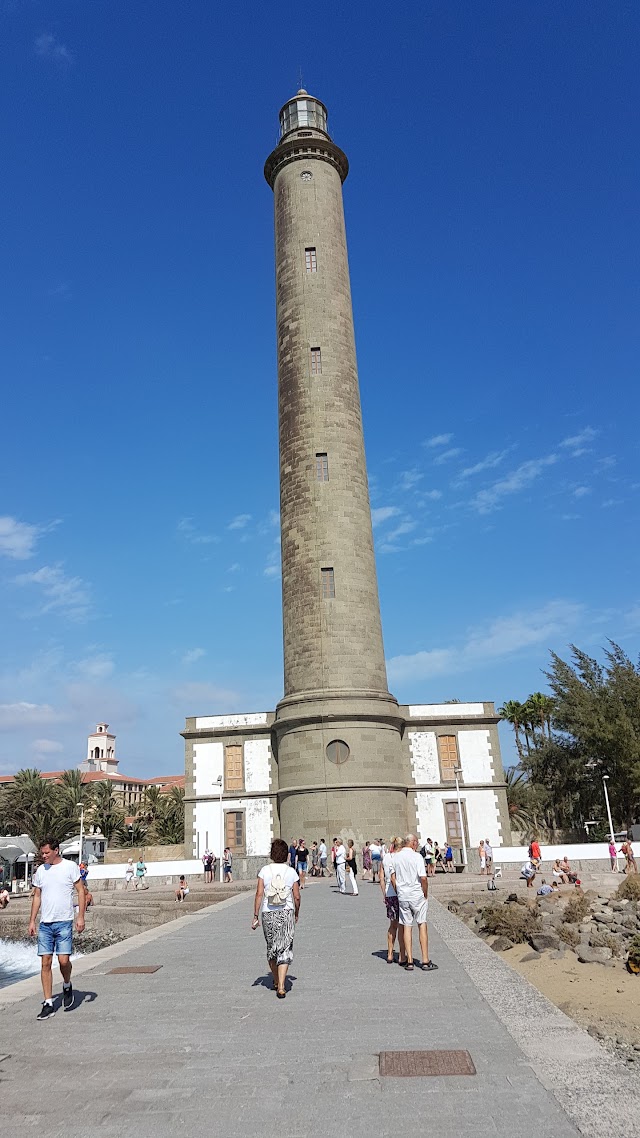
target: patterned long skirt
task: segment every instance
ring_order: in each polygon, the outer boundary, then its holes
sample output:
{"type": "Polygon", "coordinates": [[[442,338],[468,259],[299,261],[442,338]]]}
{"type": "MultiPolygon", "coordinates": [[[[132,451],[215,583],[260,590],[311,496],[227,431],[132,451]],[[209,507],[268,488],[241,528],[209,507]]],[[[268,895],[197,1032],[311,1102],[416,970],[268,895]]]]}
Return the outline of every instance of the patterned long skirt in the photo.
{"type": "Polygon", "coordinates": [[[267,960],[275,959],[278,964],[289,964],[293,959],[293,941],[295,929],[295,919],[293,910],[287,909],[280,909],[262,913],[262,925],[267,947],[267,960]]]}

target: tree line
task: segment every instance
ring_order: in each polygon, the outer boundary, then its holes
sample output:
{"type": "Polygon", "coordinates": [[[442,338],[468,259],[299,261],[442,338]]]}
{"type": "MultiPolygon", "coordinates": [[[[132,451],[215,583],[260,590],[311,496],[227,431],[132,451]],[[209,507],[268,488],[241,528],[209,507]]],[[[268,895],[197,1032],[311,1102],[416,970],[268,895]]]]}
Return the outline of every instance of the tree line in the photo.
{"type": "Polygon", "coordinates": [[[608,834],[602,779],[606,774],[614,828],[627,831],[640,815],[640,666],[634,663],[619,646],[610,640],[602,664],[572,644],[569,662],[552,652],[550,669],[546,672],[551,695],[535,692],[524,701],[508,700],[497,713],[513,727],[518,759],[517,766],[506,772],[508,804],[513,829],[551,835],[558,833],[585,840],[585,822],[597,821],[596,827],[588,827],[589,838],[603,840],[608,834]]]}
{"type": "Polygon", "coordinates": [[[80,806],[84,807],[85,832],[92,826],[101,831],[109,846],[128,846],[181,844],[184,839],[184,790],[176,786],[164,795],[158,786],[146,787],[143,804],[137,811],[132,823],[126,824],[125,813],[108,780],[85,783],[79,770],[66,770],[59,779],[44,779],[38,769],[23,769],[17,773],[13,782],[0,788],[0,833],[6,836],[27,834],[37,847],[51,834],[61,841],[79,834],[80,806]]]}

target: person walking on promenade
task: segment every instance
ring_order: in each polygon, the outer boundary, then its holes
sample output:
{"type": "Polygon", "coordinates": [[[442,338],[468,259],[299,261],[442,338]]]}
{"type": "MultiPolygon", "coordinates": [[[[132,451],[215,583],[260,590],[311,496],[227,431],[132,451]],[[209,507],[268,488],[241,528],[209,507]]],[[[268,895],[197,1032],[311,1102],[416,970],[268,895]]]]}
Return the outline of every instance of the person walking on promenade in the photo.
{"type": "Polygon", "coordinates": [[[422,856],[424,857],[426,868],[428,878],[429,877],[435,876],[435,851],[432,839],[428,837],[427,839],[422,856]]]}
{"type": "Polygon", "coordinates": [[[631,840],[628,837],[622,844],[619,851],[625,856],[625,867],[624,871],[625,875],[638,872],[636,861],[632,846],[631,840]]]}
{"type": "Polygon", "coordinates": [[[480,875],[485,875],[486,871],[486,854],[483,840],[480,840],[478,851],[478,855],[480,864],[480,875]]]}
{"type": "Polygon", "coordinates": [[[133,863],[132,858],[129,858],[125,867],[125,890],[128,890],[133,881],[135,873],[135,868],[133,863]]]}
{"type": "Polygon", "coordinates": [[[371,876],[371,861],[370,842],[366,841],[362,851],[363,872],[362,875],[363,880],[369,880],[371,876]]]}
{"type": "Polygon", "coordinates": [[[286,995],[285,984],[288,968],[293,958],[293,945],[295,926],[298,921],[301,901],[298,874],[287,862],[289,852],[284,839],[275,839],[272,843],[270,852],[271,864],[266,865],[259,871],[253,911],[252,930],[256,929],[261,919],[267,950],[267,957],[278,998],[284,999],[286,995]]]}
{"type": "Polygon", "coordinates": [[[488,839],[484,839],[484,845],[486,864],[486,869],[487,875],[492,876],[493,874],[493,849],[488,839]]]}
{"type": "Polygon", "coordinates": [[[39,912],[41,917],[38,932],[38,954],[41,959],[41,980],[44,999],[37,1020],[44,1020],[54,1016],[52,964],[54,953],[58,958],[58,962],[63,980],[63,1010],[70,1010],[73,1005],[73,992],[71,980],[72,967],[71,960],[74,912],[73,893],[77,894],[78,911],[76,921],[76,929],[80,934],[86,925],[84,921],[86,893],[78,867],[74,862],[63,859],[60,855],[58,841],[51,837],[45,840],[40,847],[42,862],[33,879],[34,888],[28,932],[30,937],[36,937],[36,919],[39,912]]]}
{"type": "Polygon", "coordinates": [[[347,875],[352,888],[352,895],[357,896],[359,892],[357,882],[357,858],[353,840],[349,839],[346,854],[347,875]]]}
{"type": "Polygon", "coordinates": [[[370,845],[371,860],[372,878],[372,882],[376,882],[379,878],[382,855],[382,841],[374,840],[370,845]]]}
{"type": "Polygon", "coordinates": [[[447,843],[445,850],[444,858],[445,868],[445,872],[454,872],[455,874],[455,869],[453,857],[453,851],[450,843],[447,843]]]}
{"type": "Polygon", "coordinates": [[[204,871],[204,884],[210,884],[213,880],[213,853],[206,848],[202,858],[204,871]]]}
{"type": "Polygon", "coordinates": [[[225,847],[223,854],[223,883],[232,883],[233,879],[232,875],[233,859],[232,851],[229,847],[225,847]]]}
{"type": "Polygon", "coordinates": [[[149,888],[144,885],[144,879],[147,873],[147,868],[142,855],[140,855],[135,870],[136,874],[135,883],[135,888],[149,888]]]}
{"type": "Polygon", "coordinates": [[[425,862],[418,852],[418,838],[413,834],[407,834],[402,849],[392,855],[393,867],[391,875],[391,882],[398,896],[400,922],[403,928],[406,958],[406,971],[414,971],[412,945],[413,923],[417,924],[418,928],[421,956],[421,967],[423,971],[435,971],[438,966],[429,958],[427,920],[428,900],[428,880],[425,862]]]}
{"type": "Polygon", "coordinates": [[[322,838],[318,849],[320,869],[320,877],[325,877],[327,866],[327,846],[324,838],[322,838]]]}
{"type": "Polygon", "coordinates": [[[608,849],[610,860],[611,871],[616,873],[618,872],[617,853],[618,853],[616,843],[613,841],[609,841],[608,849]]]}
{"type": "Polygon", "coordinates": [[[297,854],[298,848],[298,843],[296,839],[292,839],[292,841],[288,848],[288,863],[292,869],[296,869],[297,854]]]}
{"type": "Polygon", "coordinates": [[[345,881],[346,879],[346,852],[341,838],[337,838],[335,848],[335,868],[339,891],[342,895],[346,893],[345,881]]]}
{"type": "Polygon", "coordinates": [[[318,843],[314,840],[311,846],[311,867],[310,874],[313,878],[319,876],[319,862],[318,843]]]}
{"type": "Polygon", "coordinates": [[[393,837],[389,845],[389,849],[383,858],[380,873],[380,885],[384,900],[389,924],[387,936],[387,963],[394,963],[394,949],[396,936],[398,940],[399,956],[399,964],[403,966],[406,962],[404,938],[399,926],[399,908],[397,894],[390,877],[394,871],[393,855],[402,848],[403,843],[401,837],[393,837]]]}
{"type": "Polygon", "coordinates": [[[298,874],[300,882],[300,887],[302,890],[305,886],[306,877],[308,866],[309,852],[306,846],[304,839],[300,837],[296,853],[296,861],[294,867],[298,874]]]}
{"type": "Polygon", "coordinates": [[[536,871],[540,870],[541,860],[541,849],[537,837],[534,836],[531,841],[528,852],[529,858],[531,860],[536,871]]]}

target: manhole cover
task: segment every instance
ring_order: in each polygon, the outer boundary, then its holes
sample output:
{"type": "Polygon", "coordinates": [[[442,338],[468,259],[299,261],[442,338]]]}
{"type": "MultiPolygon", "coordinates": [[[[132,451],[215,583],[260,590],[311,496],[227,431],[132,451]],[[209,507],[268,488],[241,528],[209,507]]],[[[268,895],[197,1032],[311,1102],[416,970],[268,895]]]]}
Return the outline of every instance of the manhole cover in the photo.
{"type": "Polygon", "coordinates": [[[413,1077],[459,1075],[476,1075],[476,1070],[469,1052],[460,1050],[428,1050],[424,1051],[389,1051],[381,1052],[379,1058],[379,1076],[396,1077],[413,1077]]]}
{"type": "Polygon", "coordinates": [[[157,972],[162,966],[160,965],[147,965],[149,966],[121,967],[110,970],[109,975],[145,974],[149,974],[157,972]]]}

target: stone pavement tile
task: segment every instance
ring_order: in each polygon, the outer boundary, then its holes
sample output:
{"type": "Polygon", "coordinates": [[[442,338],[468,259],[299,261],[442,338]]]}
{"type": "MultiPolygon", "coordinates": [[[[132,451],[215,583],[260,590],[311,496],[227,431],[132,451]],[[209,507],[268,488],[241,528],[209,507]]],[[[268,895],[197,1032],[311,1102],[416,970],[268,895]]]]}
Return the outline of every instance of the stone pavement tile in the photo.
{"type": "Polygon", "coordinates": [[[444,1138],[482,1137],[575,1138],[575,1129],[467,973],[436,932],[432,932],[432,954],[441,968],[434,974],[407,973],[371,953],[385,948],[386,920],[378,887],[363,889],[359,899],[347,904],[321,883],[305,891],[292,971],[293,991],[281,1002],[264,984],[267,975],[262,934],[250,932],[251,896],[224,910],[213,910],[197,923],[181,922],[171,934],[128,951],[78,978],[78,990],[94,994],[73,1011],[44,1024],[36,1023],[37,998],[3,1008],[0,1024],[0,1052],[12,1055],[0,1067],[3,1138],[21,1138],[33,1132],[44,1138],[194,1138],[210,1134],[289,1138],[332,1138],[336,1132],[352,1138],[396,1133],[400,1115],[444,1138]],[[479,1072],[470,1078],[384,1079],[375,1076],[375,1057],[381,1049],[468,1048],[479,1072]],[[113,977],[107,974],[111,966],[158,963],[163,967],[153,975],[113,977]]]}

